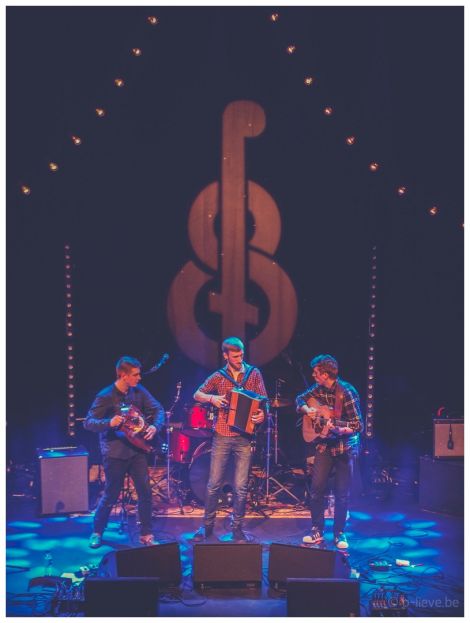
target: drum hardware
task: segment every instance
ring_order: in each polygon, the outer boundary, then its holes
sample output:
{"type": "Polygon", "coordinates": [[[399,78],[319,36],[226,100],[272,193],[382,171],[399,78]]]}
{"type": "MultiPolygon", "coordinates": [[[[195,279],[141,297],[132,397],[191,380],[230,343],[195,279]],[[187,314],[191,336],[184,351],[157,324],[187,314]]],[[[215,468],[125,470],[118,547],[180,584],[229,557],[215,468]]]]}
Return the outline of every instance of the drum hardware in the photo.
{"type": "Polygon", "coordinates": [[[189,437],[202,438],[202,439],[211,437],[213,433],[216,409],[213,405],[207,405],[199,403],[195,403],[194,405],[186,406],[186,424],[182,432],[189,437]]]}
{"type": "MultiPolygon", "coordinates": [[[[166,438],[167,450],[166,464],[167,486],[167,500],[169,504],[171,500],[170,470],[171,454],[170,450],[171,446],[171,437],[170,422],[174,409],[180,398],[182,384],[180,380],[176,385],[176,393],[171,406],[165,413],[166,438]]],[[[179,495],[176,496],[180,505],[180,510],[181,514],[184,514],[182,502],[179,495]]]]}

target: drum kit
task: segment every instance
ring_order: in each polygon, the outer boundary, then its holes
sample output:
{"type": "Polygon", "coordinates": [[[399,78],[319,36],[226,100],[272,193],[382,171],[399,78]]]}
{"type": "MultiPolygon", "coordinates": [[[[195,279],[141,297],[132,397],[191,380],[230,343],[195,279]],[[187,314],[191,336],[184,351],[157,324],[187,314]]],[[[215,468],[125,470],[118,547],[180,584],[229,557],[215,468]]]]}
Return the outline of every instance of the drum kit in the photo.
{"type": "MultiPolygon", "coordinates": [[[[173,408],[166,412],[166,421],[164,429],[160,431],[157,454],[166,458],[166,501],[170,502],[176,499],[183,514],[183,500],[189,498],[197,504],[204,504],[205,493],[209,476],[211,449],[217,411],[212,405],[197,403],[185,405],[183,421],[172,421],[173,408]]],[[[258,433],[252,436],[252,463],[249,487],[249,499],[254,500],[254,505],[258,506],[262,500],[267,505],[283,491],[299,505],[303,502],[295,494],[276,477],[279,458],[278,409],[293,405],[290,400],[280,399],[276,390],[276,396],[269,404],[267,423],[258,433]]],[[[231,501],[234,467],[232,458],[227,465],[224,483],[221,489],[220,502],[229,505],[231,501]]]]}

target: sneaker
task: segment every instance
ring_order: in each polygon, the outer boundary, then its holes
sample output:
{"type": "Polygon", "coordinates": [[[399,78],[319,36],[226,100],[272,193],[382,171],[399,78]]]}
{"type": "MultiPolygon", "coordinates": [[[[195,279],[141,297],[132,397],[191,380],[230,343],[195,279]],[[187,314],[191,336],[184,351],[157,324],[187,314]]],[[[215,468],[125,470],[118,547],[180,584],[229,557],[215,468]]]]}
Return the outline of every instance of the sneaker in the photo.
{"type": "Polygon", "coordinates": [[[334,540],[335,544],[338,549],[348,549],[349,545],[347,539],[347,538],[344,532],[340,532],[335,538],[334,540]]]}
{"type": "Polygon", "coordinates": [[[201,542],[205,540],[210,538],[213,534],[213,527],[211,526],[201,526],[196,532],[191,539],[192,541],[197,542],[201,542]]]}
{"type": "Polygon", "coordinates": [[[324,538],[322,532],[315,526],[313,526],[310,532],[310,533],[303,537],[303,542],[309,544],[316,544],[320,543],[324,541],[324,538]]]}
{"type": "Polygon", "coordinates": [[[89,542],[89,547],[94,549],[99,548],[102,544],[102,536],[100,533],[94,532],[90,535],[89,542]]]}
{"type": "Polygon", "coordinates": [[[247,536],[243,531],[241,527],[234,527],[232,531],[232,536],[234,541],[243,542],[248,542],[249,540],[247,536]]]}
{"type": "Polygon", "coordinates": [[[151,546],[157,544],[157,543],[154,538],[153,534],[149,534],[145,535],[141,535],[139,539],[140,543],[145,546],[151,546]]]}

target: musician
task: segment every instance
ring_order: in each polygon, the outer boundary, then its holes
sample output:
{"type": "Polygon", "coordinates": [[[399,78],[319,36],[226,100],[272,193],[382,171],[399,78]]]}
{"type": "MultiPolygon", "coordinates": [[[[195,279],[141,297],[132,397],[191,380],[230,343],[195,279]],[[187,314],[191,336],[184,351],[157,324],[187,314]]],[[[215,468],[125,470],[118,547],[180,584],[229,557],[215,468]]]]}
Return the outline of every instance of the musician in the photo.
{"type": "Polygon", "coordinates": [[[338,377],[338,362],[330,355],[319,355],[311,361],[315,383],[296,398],[297,412],[314,418],[319,410],[307,404],[311,396],[322,405],[327,405],[334,409],[335,419],[347,422],[347,426],[336,426],[332,420],[327,420],[326,436],[317,438],[311,484],[311,509],[312,527],[310,533],[303,537],[303,542],[315,544],[323,542],[324,522],[324,494],[329,476],[334,466],[336,470],[334,487],[335,501],[334,524],[333,528],[335,545],[340,549],[348,549],[348,542],[344,532],[353,473],[353,461],[358,452],[359,444],[359,434],[363,429],[363,425],[358,392],[353,386],[338,377]]]}
{"type": "Polygon", "coordinates": [[[152,531],[152,496],[148,472],[146,453],[124,438],[118,436],[116,432],[124,421],[124,417],[119,414],[121,405],[133,405],[140,410],[147,423],[151,424],[147,429],[144,436],[145,441],[151,440],[164,422],[164,408],[141,384],[141,363],[136,359],[124,355],[116,364],[116,381],[98,393],[84,421],[84,429],[100,433],[100,444],[105,475],[105,491],[95,512],[93,532],[88,543],[91,548],[98,548],[102,543],[102,536],[112,508],[117,500],[127,473],[132,477],[138,497],[138,508],[140,523],[140,542],[145,545],[151,545],[155,543],[152,531]]]}
{"type": "MultiPolygon", "coordinates": [[[[264,397],[268,396],[260,370],[244,362],[244,344],[238,337],[229,337],[222,342],[222,351],[226,366],[210,375],[194,394],[194,400],[214,405],[218,410],[218,414],[212,446],[209,478],[206,493],[204,524],[193,537],[196,542],[212,537],[216,515],[218,492],[223,483],[224,472],[229,459],[232,454],[235,462],[233,516],[232,523],[233,541],[248,541],[243,529],[251,456],[251,442],[250,438],[231,429],[227,423],[228,408],[230,401],[230,393],[235,387],[240,386],[264,397]]],[[[261,424],[265,418],[264,412],[260,408],[252,414],[252,421],[256,424],[261,424]]]]}

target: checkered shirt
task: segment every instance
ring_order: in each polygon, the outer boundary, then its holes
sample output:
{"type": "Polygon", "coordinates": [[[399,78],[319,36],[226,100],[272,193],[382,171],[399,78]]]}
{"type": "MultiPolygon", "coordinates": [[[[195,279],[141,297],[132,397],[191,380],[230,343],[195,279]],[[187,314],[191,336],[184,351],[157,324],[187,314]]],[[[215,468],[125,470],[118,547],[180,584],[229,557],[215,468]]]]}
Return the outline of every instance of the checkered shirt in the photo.
{"type": "MultiPolygon", "coordinates": [[[[231,392],[236,386],[220,372],[217,371],[210,376],[206,380],[197,390],[207,394],[224,395],[230,403],[230,396],[231,392]]],[[[254,368],[243,387],[247,390],[252,391],[260,395],[267,397],[267,393],[261,373],[258,368],[254,368]]],[[[233,432],[227,423],[228,414],[228,410],[219,408],[215,431],[224,436],[239,436],[239,433],[233,432]]],[[[240,382],[243,378],[246,368],[238,374],[237,382],[240,382]]],[[[224,369],[229,376],[232,376],[231,372],[226,365],[224,369]]]]}

